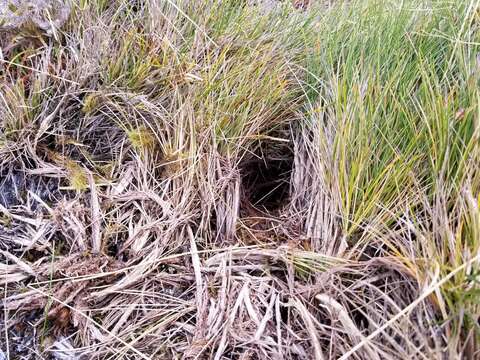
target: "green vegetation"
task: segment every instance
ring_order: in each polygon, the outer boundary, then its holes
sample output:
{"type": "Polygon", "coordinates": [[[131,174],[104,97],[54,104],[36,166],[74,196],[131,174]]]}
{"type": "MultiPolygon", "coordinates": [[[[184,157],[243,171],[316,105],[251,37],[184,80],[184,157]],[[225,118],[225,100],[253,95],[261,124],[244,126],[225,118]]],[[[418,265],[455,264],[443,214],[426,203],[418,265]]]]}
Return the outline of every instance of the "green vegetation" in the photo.
{"type": "Polygon", "coordinates": [[[479,0],[354,0],[296,8],[289,2],[233,0],[169,0],[165,1],[83,0],[70,3],[68,22],[38,20],[56,15],[45,5],[30,22],[0,30],[0,215],[1,302],[0,349],[11,358],[36,351],[46,358],[67,353],[100,359],[171,359],[176,358],[251,359],[472,359],[480,356],[480,27],[479,0]]]}

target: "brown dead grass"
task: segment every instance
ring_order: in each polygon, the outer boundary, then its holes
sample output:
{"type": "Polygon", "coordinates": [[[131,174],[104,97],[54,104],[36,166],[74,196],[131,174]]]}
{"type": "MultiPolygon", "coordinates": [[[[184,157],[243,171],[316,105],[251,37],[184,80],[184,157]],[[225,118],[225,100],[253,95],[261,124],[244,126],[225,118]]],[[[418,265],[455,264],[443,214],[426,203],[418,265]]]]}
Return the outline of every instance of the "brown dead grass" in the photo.
{"type": "MultiPolygon", "coordinates": [[[[348,89],[337,77],[313,103],[309,94],[310,76],[328,78],[332,74],[308,71],[320,15],[329,10],[324,7],[305,13],[309,0],[264,6],[245,1],[74,1],[51,22],[42,17],[56,16],[45,9],[34,13],[40,25],[5,26],[0,32],[0,286],[0,357],[35,359],[406,359],[453,359],[478,357],[479,341],[475,326],[455,310],[458,304],[478,322],[478,306],[455,294],[477,294],[475,272],[479,259],[477,243],[467,241],[479,229],[477,176],[466,170],[461,194],[452,201],[447,190],[432,201],[427,188],[412,173],[421,169],[404,167],[384,172],[385,183],[369,176],[377,170],[381,154],[377,147],[348,160],[358,142],[363,152],[374,140],[355,134],[355,126],[346,122],[362,101],[372,101],[357,84],[348,89]],[[365,161],[365,185],[355,177],[355,161],[365,161]],[[345,115],[339,110],[346,97],[345,115]]],[[[393,146],[397,133],[383,150],[400,153],[386,165],[393,169],[402,152],[393,146]]],[[[428,152],[415,143],[420,150],[405,161],[409,164],[428,152]]],[[[475,147],[469,160],[472,170],[477,162],[475,147]]]]}

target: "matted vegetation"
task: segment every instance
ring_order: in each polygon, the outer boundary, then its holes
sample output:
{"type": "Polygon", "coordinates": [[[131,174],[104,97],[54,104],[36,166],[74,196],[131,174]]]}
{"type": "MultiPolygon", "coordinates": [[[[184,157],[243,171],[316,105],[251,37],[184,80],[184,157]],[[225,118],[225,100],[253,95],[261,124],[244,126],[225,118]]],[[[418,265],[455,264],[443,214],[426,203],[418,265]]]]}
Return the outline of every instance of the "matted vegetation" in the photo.
{"type": "Polygon", "coordinates": [[[33,359],[470,359],[480,357],[480,6],[479,1],[362,0],[326,3],[225,0],[81,0],[72,2],[42,1],[37,9],[19,1],[3,1],[0,64],[0,358],[33,359]]]}

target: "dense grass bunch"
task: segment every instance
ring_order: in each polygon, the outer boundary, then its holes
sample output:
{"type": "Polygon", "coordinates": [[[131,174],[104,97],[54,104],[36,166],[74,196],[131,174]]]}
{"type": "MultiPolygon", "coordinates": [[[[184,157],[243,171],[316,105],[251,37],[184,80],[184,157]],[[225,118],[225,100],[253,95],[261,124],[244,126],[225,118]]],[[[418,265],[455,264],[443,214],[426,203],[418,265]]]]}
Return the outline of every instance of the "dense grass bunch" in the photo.
{"type": "Polygon", "coordinates": [[[242,0],[169,0],[165,1],[83,0],[66,3],[42,1],[37,9],[6,1],[0,14],[0,91],[0,358],[104,359],[456,359],[480,357],[480,1],[364,0],[317,4],[242,0]]]}

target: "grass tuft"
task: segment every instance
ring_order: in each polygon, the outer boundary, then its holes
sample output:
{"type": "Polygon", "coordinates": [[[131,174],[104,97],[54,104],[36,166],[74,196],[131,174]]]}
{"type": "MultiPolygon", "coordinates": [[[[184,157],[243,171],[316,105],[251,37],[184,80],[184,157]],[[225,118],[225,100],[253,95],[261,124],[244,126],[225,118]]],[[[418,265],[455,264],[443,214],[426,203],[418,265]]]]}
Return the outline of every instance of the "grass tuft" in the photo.
{"type": "Polygon", "coordinates": [[[46,0],[29,9],[29,19],[3,19],[17,10],[18,2],[0,1],[0,165],[0,358],[191,359],[476,359],[480,353],[480,127],[480,5],[478,1],[360,0],[327,2],[250,0],[169,0],[165,1],[79,0],[60,6],[56,0],[46,0]]]}

